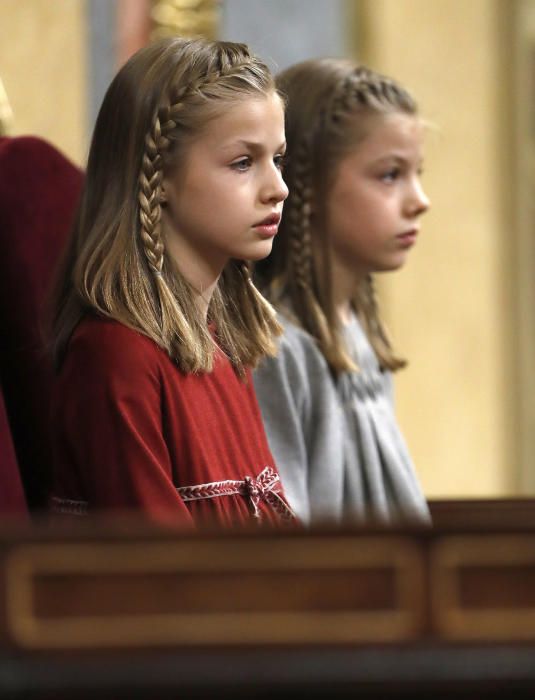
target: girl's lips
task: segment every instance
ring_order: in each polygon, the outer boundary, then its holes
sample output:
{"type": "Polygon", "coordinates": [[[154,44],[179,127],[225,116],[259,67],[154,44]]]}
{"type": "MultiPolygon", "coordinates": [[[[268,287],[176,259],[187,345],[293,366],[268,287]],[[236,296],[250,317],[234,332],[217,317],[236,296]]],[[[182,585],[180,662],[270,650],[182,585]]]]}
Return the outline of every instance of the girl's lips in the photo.
{"type": "Polygon", "coordinates": [[[265,238],[269,238],[273,237],[277,234],[278,228],[278,223],[274,224],[257,225],[254,228],[261,237],[265,238]]]}
{"type": "Polygon", "coordinates": [[[254,225],[254,229],[259,233],[261,237],[265,238],[269,238],[274,237],[277,233],[280,220],[280,214],[272,214],[257,224],[254,225]]]}
{"type": "Polygon", "coordinates": [[[415,229],[409,231],[402,234],[397,235],[396,237],[400,242],[403,247],[411,247],[416,241],[417,236],[419,232],[415,229]]]}
{"type": "Polygon", "coordinates": [[[275,213],[270,215],[261,221],[254,225],[255,228],[261,226],[278,225],[280,221],[281,216],[277,213],[275,213]]]}

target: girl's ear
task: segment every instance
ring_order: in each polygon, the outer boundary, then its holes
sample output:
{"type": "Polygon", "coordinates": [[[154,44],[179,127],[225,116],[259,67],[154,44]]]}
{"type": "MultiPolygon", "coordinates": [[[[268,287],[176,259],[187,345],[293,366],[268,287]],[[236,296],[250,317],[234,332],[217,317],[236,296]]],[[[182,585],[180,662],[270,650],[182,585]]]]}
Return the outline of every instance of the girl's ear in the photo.
{"type": "Polygon", "coordinates": [[[167,196],[164,185],[163,187],[163,184],[160,191],[159,202],[162,206],[167,204],[167,196]]]}

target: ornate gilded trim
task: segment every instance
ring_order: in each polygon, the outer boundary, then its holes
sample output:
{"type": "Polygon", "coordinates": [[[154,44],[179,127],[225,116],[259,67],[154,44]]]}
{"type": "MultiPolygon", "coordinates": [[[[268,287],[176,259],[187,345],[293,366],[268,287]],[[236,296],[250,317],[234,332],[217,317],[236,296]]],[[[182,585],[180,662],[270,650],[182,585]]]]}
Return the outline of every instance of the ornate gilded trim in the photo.
{"type": "Polygon", "coordinates": [[[7,136],[12,132],[13,126],[13,113],[2,81],[0,78],[0,136],[7,136]]]}
{"type": "Polygon", "coordinates": [[[151,17],[153,28],[151,34],[151,39],[163,36],[176,35],[187,37],[203,36],[209,39],[215,39],[219,25],[221,0],[152,0],[151,17]]]}

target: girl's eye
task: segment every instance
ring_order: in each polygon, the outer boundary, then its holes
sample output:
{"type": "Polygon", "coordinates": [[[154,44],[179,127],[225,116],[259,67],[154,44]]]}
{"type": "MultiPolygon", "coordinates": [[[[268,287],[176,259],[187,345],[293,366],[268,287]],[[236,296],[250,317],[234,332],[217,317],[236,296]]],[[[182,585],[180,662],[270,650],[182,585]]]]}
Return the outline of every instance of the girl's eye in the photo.
{"type": "Polygon", "coordinates": [[[275,165],[278,169],[282,171],[284,168],[286,161],[286,157],[283,153],[279,155],[275,156],[274,161],[275,165]]]}
{"type": "Polygon", "coordinates": [[[389,183],[393,182],[398,179],[398,178],[400,174],[400,169],[398,168],[392,168],[386,172],[381,175],[380,178],[383,182],[389,183]]]}
{"type": "Polygon", "coordinates": [[[248,170],[251,166],[252,162],[250,157],[246,157],[236,161],[231,164],[231,168],[240,172],[244,172],[248,170]]]}

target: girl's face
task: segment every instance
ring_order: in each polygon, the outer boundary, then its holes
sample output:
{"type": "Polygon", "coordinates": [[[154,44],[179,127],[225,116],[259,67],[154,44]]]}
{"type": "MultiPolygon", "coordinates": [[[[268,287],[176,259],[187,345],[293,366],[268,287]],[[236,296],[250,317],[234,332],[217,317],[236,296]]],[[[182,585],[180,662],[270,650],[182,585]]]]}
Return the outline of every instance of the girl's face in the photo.
{"type": "Polygon", "coordinates": [[[239,101],[210,122],[185,151],[185,158],[176,171],[163,180],[163,196],[166,203],[162,210],[163,231],[168,252],[173,256],[181,272],[196,288],[219,274],[230,258],[258,260],[267,256],[270,252],[288,190],[282,178],[281,169],[285,145],[283,106],[279,97],[274,93],[239,101]]]}
{"type": "Polygon", "coordinates": [[[370,120],[372,125],[366,137],[347,155],[339,162],[327,199],[326,224],[336,272],[346,270],[355,280],[371,272],[396,270],[404,264],[409,251],[415,243],[419,232],[419,217],[429,209],[429,201],[422,188],[420,181],[422,162],[423,127],[417,118],[403,113],[394,113],[370,120]]]}

